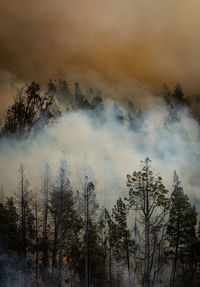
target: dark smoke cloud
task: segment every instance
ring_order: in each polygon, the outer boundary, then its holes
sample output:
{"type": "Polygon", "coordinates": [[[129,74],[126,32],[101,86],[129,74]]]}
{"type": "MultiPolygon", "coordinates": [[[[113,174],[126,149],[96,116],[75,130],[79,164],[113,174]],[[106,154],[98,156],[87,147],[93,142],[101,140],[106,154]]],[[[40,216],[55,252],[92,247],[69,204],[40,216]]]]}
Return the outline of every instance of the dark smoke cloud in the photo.
{"type": "Polygon", "coordinates": [[[98,83],[102,81],[113,85],[123,83],[125,79],[129,82],[140,82],[146,85],[158,84],[166,82],[170,85],[180,82],[186,92],[190,94],[197,93],[200,89],[199,75],[200,71],[200,59],[199,55],[200,47],[199,27],[200,23],[199,13],[200,3],[196,0],[170,0],[166,1],[158,0],[108,0],[97,1],[87,0],[83,1],[79,0],[72,1],[66,0],[43,0],[39,1],[25,0],[12,1],[8,0],[2,0],[0,4],[0,67],[12,73],[22,80],[34,80],[46,82],[48,78],[64,77],[72,81],[77,80],[87,85],[98,83]]]}

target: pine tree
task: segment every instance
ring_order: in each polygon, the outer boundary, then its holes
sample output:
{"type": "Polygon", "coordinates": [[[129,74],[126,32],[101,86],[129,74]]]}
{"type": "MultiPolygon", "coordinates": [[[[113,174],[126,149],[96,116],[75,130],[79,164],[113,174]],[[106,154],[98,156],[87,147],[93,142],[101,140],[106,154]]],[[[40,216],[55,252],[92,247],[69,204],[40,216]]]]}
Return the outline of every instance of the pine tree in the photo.
{"type": "Polygon", "coordinates": [[[167,227],[167,231],[168,239],[170,243],[170,246],[174,248],[174,255],[171,275],[170,282],[170,287],[174,287],[176,283],[176,279],[177,265],[179,258],[181,247],[183,251],[184,246],[189,245],[195,238],[195,229],[197,213],[196,212],[195,207],[192,207],[186,194],[184,194],[183,189],[180,184],[181,184],[177,175],[174,171],[174,180],[173,178],[174,186],[173,184],[174,189],[171,196],[171,204],[168,224],[167,227]]]}
{"type": "Polygon", "coordinates": [[[55,276],[55,267],[57,267],[58,272],[58,276],[59,286],[62,286],[63,278],[63,265],[65,237],[66,229],[71,227],[71,220],[69,224],[68,222],[71,218],[71,214],[73,211],[73,206],[74,204],[72,191],[69,179],[66,172],[66,163],[63,161],[57,175],[57,180],[52,192],[51,193],[50,205],[49,209],[51,213],[54,222],[53,243],[52,270],[53,275],[55,276]]]}
{"type": "Polygon", "coordinates": [[[75,96],[76,104],[78,108],[86,109],[90,108],[90,105],[88,101],[84,96],[80,88],[78,83],[75,83],[75,96]]]}
{"type": "Polygon", "coordinates": [[[32,201],[32,192],[30,189],[30,184],[25,174],[24,165],[21,163],[19,167],[19,180],[18,193],[16,194],[18,211],[19,215],[18,226],[19,224],[19,235],[20,233],[19,240],[19,254],[21,259],[20,262],[22,267],[23,281],[23,287],[27,286],[27,279],[29,271],[28,268],[28,259],[27,255],[29,250],[32,251],[33,243],[34,239],[33,234],[35,233],[34,224],[34,219],[32,201]]]}
{"type": "Polygon", "coordinates": [[[85,244],[85,285],[86,287],[90,287],[94,278],[94,274],[96,270],[97,266],[96,267],[93,263],[94,257],[98,254],[97,233],[96,224],[95,226],[94,220],[98,207],[98,205],[95,198],[96,197],[94,184],[90,181],[89,181],[87,176],[85,176],[85,185],[83,190],[84,208],[84,218],[85,230],[84,234],[85,244]]]}
{"type": "Polygon", "coordinates": [[[43,197],[43,237],[41,243],[43,252],[42,261],[42,265],[44,286],[46,287],[48,283],[48,275],[49,255],[49,238],[48,240],[49,232],[48,224],[49,220],[49,203],[50,183],[50,169],[48,163],[47,164],[46,162],[45,167],[44,184],[42,189],[43,197]]]}
{"type": "Polygon", "coordinates": [[[141,233],[140,238],[141,238],[140,242],[136,242],[138,248],[144,261],[144,271],[143,282],[145,287],[149,287],[152,280],[151,274],[152,270],[151,262],[154,255],[158,248],[160,243],[163,239],[163,235],[164,221],[167,211],[169,204],[169,200],[167,197],[168,192],[162,182],[162,177],[155,177],[150,169],[149,165],[150,161],[147,157],[143,163],[142,170],[138,172],[134,171],[132,175],[127,175],[128,180],[127,185],[130,189],[129,190],[129,198],[128,196],[129,207],[137,211],[139,217],[140,227],[138,231],[141,233]],[[156,239],[158,244],[154,244],[155,240],[155,230],[157,234],[156,239]],[[144,243],[142,239],[142,238],[144,238],[144,243]]]}
{"type": "Polygon", "coordinates": [[[184,104],[184,95],[181,87],[179,83],[177,83],[174,89],[172,96],[176,106],[179,108],[181,108],[184,104]]]}
{"type": "Polygon", "coordinates": [[[19,234],[17,223],[18,217],[17,210],[14,204],[14,201],[12,197],[7,198],[5,205],[0,203],[0,260],[0,286],[15,286],[19,272],[18,256],[19,234]]]}
{"type": "Polygon", "coordinates": [[[0,202],[3,206],[5,199],[5,195],[4,194],[3,187],[1,184],[0,193],[0,202]]]}
{"type": "Polygon", "coordinates": [[[131,233],[129,228],[128,227],[127,219],[128,213],[129,212],[128,208],[121,198],[119,198],[116,203],[113,209],[112,210],[112,217],[115,223],[115,241],[116,251],[118,259],[119,260],[126,263],[128,271],[128,285],[131,285],[130,270],[130,258],[134,251],[134,247],[135,243],[133,239],[131,239],[131,233]]]}
{"type": "Polygon", "coordinates": [[[34,198],[34,208],[35,230],[35,263],[35,287],[38,287],[39,285],[39,209],[38,202],[37,193],[35,193],[34,198]]]}
{"type": "Polygon", "coordinates": [[[116,237],[116,233],[117,227],[108,211],[105,208],[105,229],[106,227],[105,234],[106,254],[107,252],[106,257],[108,256],[108,260],[109,278],[109,286],[112,287],[113,285],[114,278],[113,277],[113,259],[115,251],[116,237]]]}

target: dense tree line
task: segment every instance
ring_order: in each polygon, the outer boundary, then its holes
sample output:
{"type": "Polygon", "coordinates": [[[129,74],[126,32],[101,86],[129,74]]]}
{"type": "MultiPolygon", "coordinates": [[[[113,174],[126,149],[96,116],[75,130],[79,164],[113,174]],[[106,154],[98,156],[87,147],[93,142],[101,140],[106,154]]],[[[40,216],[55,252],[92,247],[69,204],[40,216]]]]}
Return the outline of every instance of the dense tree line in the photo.
{"type": "MultiPolygon", "coordinates": [[[[48,83],[47,87],[41,87],[38,83],[32,82],[29,86],[25,85],[18,88],[14,99],[14,103],[10,106],[5,114],[2,118],[0,125],[1,129],[1,136],[30,137],[38,131],[44,126],[51,122],[55,121],[62,114],[71,110],[78,110],[80,109],[89,111],[93,117],[96,117],[102,122],[102,117],[97,116],[102,115],[106,105],[101,91],[89,88],[84,91],[80,88],[79,84],[75,83],[73,91],[69,88],[68,83],[64,80],[59,79],[54,81],[50,80],[48,83]]],[[[184,106],[188,104],[184,96],[181,86],[177,84],[172,92],[166,85],[164,87],[160,94],[162,96],[168,112],[167,116],[164,123],[165,128],[179,122],[181,118],[180,113],[184,106]]],[[[134,106],[134,102],[128,101],[125,106],[123,111],[117,102],[114,102],[110,113],[119,124],[128,123],[130,130],[136,130],[140,128],[144,122],[142,111],[134,106]]]]}
{"type": "MultiPolygon", "coordinates": [[[[163,179],[152,172],[150,159],[146,158],[141,164],[141,169],[133,172],[127,176],[127,193],[124,198],[119,197],[113,207],[106,208],[96,201],[96,191],[94,183],[87,173],[82,175],[82,183],[79,190],[74,189],[70,180],[70,173],[66,162],[62,161],[56,175],[51,175],[51,168],[47,162],[44,166],[43,183],[36,192],[27,177],[24,165],[20,164],[18,171],[18,185],[12,197],[5,198],[1,187],[0,204],[0,286],[5,287],[27,287],[31,286],[58,287],[70,286],[77,287],[101,287],[142,286],[147,287],[158,286],[200,286],[200,229],[196,207],[192,205],[182,186],[177,174],[174,172],[172,192],[168,191],[163,183],[163,179]]],[[[46,90],[42,89],[39,84],[33,83],[18,90],[13,104],[9,107],[2,126],[1,137],[11,136],[18,137],[32,137],[45,125],[52,122],[64,112],[69,110],[86,109],[96,118],[105,108],[104,101],[100,91],[89,89],[83,92],[76,82],[73,93],[65,80],[54,81],[50,80],[46,90]]],[[[166,129],[180,121],[179,111],[183,108],[185,101],[181,87],[178,84],[172,92],[165,86],[163,93],[168,112],[164,125],[166,129]]],[[[110,112],[120,126],[126,122],[129,129],[137,132],[143,121],[143,113],[136,108],[132,102],[128,102],[126,108],[126,115],[118,104],[114,102],[110,112]]]]}
{"type": "Polygon", "coordinates": [[[127,176],[127,184],[128,188],[126,198],[119,198],[114,206],[109,211],[99,204],[96,199],[95,186],[88,177],[84,176],[81,189],[75,191],[71,185],[66,163],[62,161],[54,183],[52,181],[48,164],[44,165],[44,182],[40,193],[33,193],[22,163],[19,167],[19,184],[16,194],[0,203],[0,236],[1,240],[0,273],[1,286],[120,286],[154,286],[158,283],[163,286],[199,286],[200,280],[200,234],[197,222],[197,214],[195,206],[191,204],[181,185],[178,176],[174,172],[173,189],[171,197],[163,184],[161,177],[154,175],[150,167],[150,161],[147,157],[142,164],[141,169],[127,176]]]}
{"type": "Polygon", "coordinates": [[[88,89],[84,94],[77,83],[75,83],[74,92],[70,90],[66,81],[60,79],[57,81],[49,81],[47,88],[41,88],[38,83],[32,82],[29,86],[25,85],[17,89],[13,104],[8,109],[1,124],[1,135],[5,136],[9,135],[30,137],[35,132],[36,132],[45,125],[54,120],[63,113],[69,110],[86,109],[93,111],[98,115],[98,109],[103,108],[103,99],[99,90],[88,89]]]}

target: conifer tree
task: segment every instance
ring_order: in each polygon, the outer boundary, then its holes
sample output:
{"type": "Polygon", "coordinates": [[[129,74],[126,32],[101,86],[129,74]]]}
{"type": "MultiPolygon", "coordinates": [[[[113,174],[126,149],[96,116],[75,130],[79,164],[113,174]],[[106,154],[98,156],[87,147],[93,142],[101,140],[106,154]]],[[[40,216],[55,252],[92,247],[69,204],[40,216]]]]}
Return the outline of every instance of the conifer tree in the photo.
{"type": "Polygon", "coordinates": [[[115,223],[115,239],[116,253],[119,261],[124,262],[126,263],[128,271],[128,284],[131,285],[131,281],[130,274],[131,270],[130,269],[130,258],[132,253],[133,255],[134,247],[134,241],[131,237],[131,233],[127,222],[128,218],[128,208],[121,198],[121,196],[117,201],[113,209],[112,210],[112,217],[115,223]]]}
{"type": "Polygon", "coordinates": [[[167,197],[168,192],[162,182],[162,177],[155,177],[149,167],[150,161],[148,157],[144,160],[142,170],[138,172],[134,171],[132,175],[127,175],[128,180],[127,185],[130,189],[129,190],[129,198],[128,196],[129,207],[137,211],[139,217],[140,226],[139,231],[141,234],[140,238],[141,238],[140,242],[136,242],[137,246],[139,249],[142,257],[141,257],[144,261],[144,266],[143,283],[144,287],[149,287],[151,283],[152,279],[152,269],[151,262],[154,255],[159,246],[159,244],[163,239],[163,235],[164,221],[167,211],[169,204],[169,200],[167,197]],[[157,244],[154,244],[155,240],[155,236],[153,231],[157,231],[156,241],[157,239],[157,244]],[[144,241],[141,239],[144,238],[144,241]]]}
{"type": "Polygon", "coordinates": [[[51,193],[50,204],[49,208],[54,222],[53,243],[52,270],[53,275],[55,275],[54,271],[56,266],[58,273],[58,278],[59,286],[62,286],[63,278],[63,266],[64,256],[65,238],[65,234],[70,227],[71,231],[71,223],[67,222],[71,219],[71,214],[73,211],[73,206],[74,204],[72,191],[69,179],[66,172],[66,163],[63,161],[57,175],[56,183],[51,193]]]}
{"type": "Polygon", "coordinates": [[[184,95],[181,87],[179,83],[177,83],[175,87],[172,95],[175,105],[179,108],[183,106],[184,104],[184,95]]]}
{"type": "Polygon", "coordinates": [[[184,192],[176,172],[174,172],[174,176],[173,181],[174,182],[173,187],[174,189],[171,196],[171,204],[168,223],[167,227],[167,231],[168,239],[170,243],[170,246],[174,248],[174,255],[171,274],[170,283],[170,287],[174,287],[176,283],[176,279],[177,265],[180,256],[180,250],[184,248],[185,246],[189,246],[195,238],[195,227],[197,219],[197,214],[195,208],[191,205],[187,196],[184,192]]]}
{"type": "Polygon", "coordinates": [[[94,248],[95,242],[96,241],[94,237],[96,232],[94,222],[94,217],[98,207],[98,205],[95,198],[96,197],[94,184],[90,181],[88,181],[88,177],[86,175],[85,180],[85,185],[83,190],[84,208],[84,216],[85,232],[84,236],[85,242],[85,287],[90,287],[93,278],[92,277],[92,273],[94,267],[92,264],[92,260],[95,252],[93,248],[94,248]]]}

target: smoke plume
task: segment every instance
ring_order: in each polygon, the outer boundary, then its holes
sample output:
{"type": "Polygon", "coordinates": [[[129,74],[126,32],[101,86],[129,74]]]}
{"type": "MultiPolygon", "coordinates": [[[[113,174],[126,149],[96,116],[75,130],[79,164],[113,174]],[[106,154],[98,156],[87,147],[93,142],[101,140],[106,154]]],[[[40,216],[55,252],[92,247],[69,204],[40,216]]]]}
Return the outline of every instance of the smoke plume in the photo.
{"type": "Polygon", "coordinates": [[[120,195],[123,196],[127,194],[126,181],[126,175],[140,169],[142,165],[140,161],[149,156],[152,161],[152,168],[156,175],[161,175],[168,189],[172,190],[173,171],[176,170],[179,176],[185,191],[194,200],[198,199],[199,185],[199,157],[198,128],[197,122],[193,119],[187,111],[182,111],[181,116],[181,122],[175,123],[167,128],[163,128],[163,124],[167,115],[167,110],[158,104],[155,109],[145,113],[140,125],[139,129],[131,130],[128,125],[128,122],[120,123],[112,113],[112,102],[108,102],[106,111],[102,111],[96,119],[92,111],[83,111],[69,112],[52,126],[48,126],[33,138],[28,140],[13,140],[5,139],[1,141],[0,146],[1,151],[0,160],[0,181],[8,195],[17,190],[18,176],[18,169],[20,161],[24,163],[27,176],[30,180],[32,188],[41,189],[43,178],[45,161],[48,161],[51,169],[51,173],[52,183],[60,164],[61,160],[66,160],[72,185],[76,189],[81,189],[81,177],[86,175],[90,177],[96,185],[98,199],[103,203],[111,206],[120,195]]]}
{"type": "MultiPolygon", "coordinates": [[[[175,1],[171,0],[166,1],[158,0],[126,0],[122,4],[122,0],[96,1],[43,0],[38,2],[21,0],[16,2],[8,0],[0,2],[0,40],[1,44],[0,51],[0,65],[2,69],[12,74],[20,80],[32,80],[45,82],[50,78],[62,77],[72,81],[78,80],[85,85],[100,85],[100,82],[110,86],[118,85],[130,86],[134,83],[142,83],[148,86],[161,84],[165,82],[171,86],[178,82],[182,85],[187,95],[197,94],[200,89],[199,75],[200,69],[199,51],[200,47],[199,29],[200,23],[199,13],[200,3],[196,0],[179,0],[175,1]]],[[[123,98],[123,94],[118,96],[123,98]]]]}

